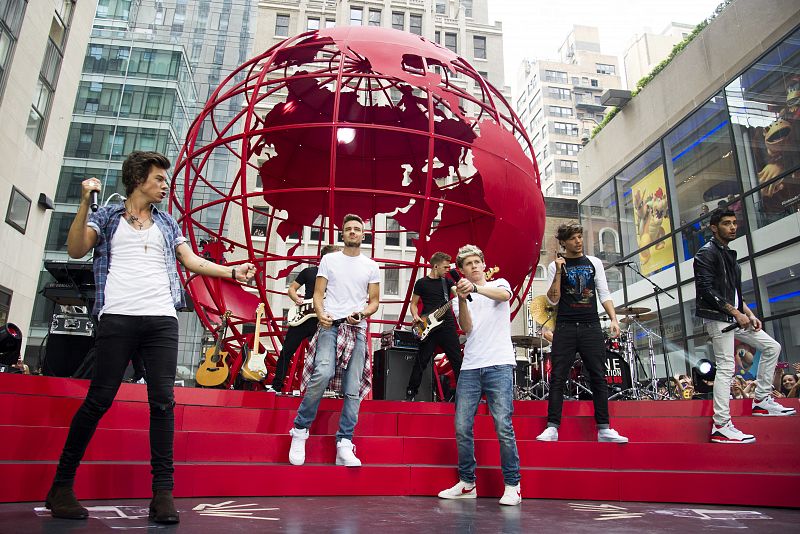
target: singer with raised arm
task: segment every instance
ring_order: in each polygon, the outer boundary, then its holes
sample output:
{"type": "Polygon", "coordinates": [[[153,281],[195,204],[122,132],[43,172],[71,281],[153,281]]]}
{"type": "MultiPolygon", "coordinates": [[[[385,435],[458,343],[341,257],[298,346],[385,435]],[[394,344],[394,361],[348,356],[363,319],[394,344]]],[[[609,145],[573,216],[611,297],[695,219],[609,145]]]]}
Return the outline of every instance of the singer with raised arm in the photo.
{"type": "Polygon", "coordinates": [[[135,151],[122,164],[122,179],[128,198],[122,203],[101,207],[89,215],[90,205],[97,204],[96,195],[101,189],[100,181],[93,177],[83,181],[81,203],[68,233],[67,250],[71,258],[80,258],[93,249],[93,269],[97,289],[93,315],[99,318],[94,372],[86,398],[73,418],[46,503],[55,518],[86,519],[89,511],[81,505],[74,494],[73,485],[78,466],[101,418],[111,406],[122,380],[126,368],[133,355],[141,357],[147,370],[147,385],[150,410],[150,438],[153,499],[149,508],[149,518],[160,523],[178,523],[179,518],[172,496],[173,485],[174,389],[178,351],[178,324],[176,309],[186,306],[175,260],[193,272],[207,276],[228,277],[240,282],[248,282],[256,271],[252,264],[244,263],[232,268],[213,263],[194,254],[173,217],[155,206],[167,197],[169,160],[160,153],[135,151]]]}
{"type": "Polygon", "coordinates": [[[554,331],[551,357],[553,366],[548,397],[548,416],[546,429],[535,439],[542,441],[558,441],[558,431],[561,421],[565,383],[576,354],[580,353],[584,368],[588,371],[594,407],[594,414],[600,442],[628,443],[628,439],[610,428],[608,406],[607,384],[605,374],[605,345],[597,308],[598,298],[612,322],[610,326],[613,337],[619,336],[620,330],[613,303],[608,288],[604,267],[598,258],[583,254],[583,227],[575,223],[566,223],[559,226],[555,237],[564,251],[548,267],[548,284],[547,299],[553,305],[558,306],[557,319],[554,331]]]}
{"type": "Polygon", "coordinates": [[[703,319],[706,331],[711,338],[716,361],[716,372],[713,388],[713,399],[714,413],[710,440],[717,443],[755,443],[755,436],[739,431],[732,423],[729,408],[731,383],[735,369],[734,356],[734,341],[738,339],[761,351],[752,414],[760,416],[781,416],[794,415],[796,410],[782,406],[772,399],[772,379],[781,349],[780,344],[763,331],[761,322],[743,300],[740,269],[736,252],[729,247],[729,243],[736,238],[737,222],[735,212],[729,209],[714,211],[710,218],[709,226],[713,236],[696,254],[693,262],[695,278],[696,302],[696,316],[703,319]]]}

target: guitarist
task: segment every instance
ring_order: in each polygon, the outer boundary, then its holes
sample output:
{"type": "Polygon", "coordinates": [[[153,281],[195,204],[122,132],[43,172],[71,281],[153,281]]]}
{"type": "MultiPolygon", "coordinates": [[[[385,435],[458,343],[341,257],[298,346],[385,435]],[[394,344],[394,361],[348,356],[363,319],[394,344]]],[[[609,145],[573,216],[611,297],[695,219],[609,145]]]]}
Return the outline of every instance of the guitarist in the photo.
{"type": "MultiPolygon", "coordinates": [[[[288,328],[276,366],[273,382],[265,388],[267,392],[281,392],[283,388],[286,374],[292,358],[303,340],[311,338],[316,332],[318,325],[318,320],[313,317],[296,326],[288,328]]],[[[318,266],[311,266],[302,270],[290,285],[287,293],[292,302],[301,306],[305,300],[313,298],[314,289],[318,270],[318,266]],[[298,291],[302,286],[304,290],[304,297],[299,296],[298,291]]],[[[332,245],[326,245],[321,250],[320,258],[330,253],[338,251],[339,247],[332,245]]]]}
{"type": "MultiPolygon", "coordinates": [[[[462,360],[461,349],[457,332],[455,319],[452,311],[448,310],[445,314],[443,323],[430,333],[420,344],[416,359],[407,385],[406,400],[413,401],[418,391],[424,372],[431,360],[436,348],[440,347],[445,353],[451,365],[457,382],[462,360]]],[[[422,315],[428,315],[448,303],[455,284],[453,280],[444,276],[450,267],[451,257],[443,252],[436,252],[431,257],[430,261],[431,267],[428,275],[416,281],[410,305],[411,314],[415,323],[424,322],[418,311],[418,305],[421,298],[423,304],[422,315]]]]}

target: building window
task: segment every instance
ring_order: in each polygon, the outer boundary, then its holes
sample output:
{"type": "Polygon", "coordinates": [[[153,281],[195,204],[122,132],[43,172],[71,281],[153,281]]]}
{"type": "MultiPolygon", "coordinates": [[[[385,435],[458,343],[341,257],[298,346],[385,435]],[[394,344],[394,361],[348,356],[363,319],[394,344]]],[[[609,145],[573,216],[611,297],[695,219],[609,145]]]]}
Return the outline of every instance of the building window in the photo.
{"type": "Polygon", "coordinates": [[[374,9],[370,8],[369,11],[369,17],[368,26],[381,26],[381,15],[382,13],[380,9],[374,9]]]}
{"type": "Polygon", "coordinates": [[[564,88],[552,87],[548,87],[548,93],[550,98],[562,100],[571,100],[571,90],[564,88]]]}
{"type": "Polygon", "coordinates": [[[385,242],[387,246],[400,246],[400,236],[401,228],[399,222],[392,218],[387,218],[386,223],[386,235],[385,242]]]}
{"type": "Polygon", "coordinates": [[[251,214],[251,235],[254,237],[265,237],[268,225],[268,218],[267,213],[269,208],[265,206],[260,207],[255,207],[251,214]]]}
{"type": "Polygon", "coordinates": [[[594,79],[591,79],[590,82],[591,87],[599,87],[599,83],[598,80],[594,79]]]}
{"type": "Polygon", "coordinates": [[[568,83],[568,76],[566,72],[549,70],[545,70],[545,81],[559,83],[564,83],[564,84],[568,83]]]}
{"type": "Polygon", "coordinates": [[[550,163],[546,166],[545,171],[545,178],[550,178],[553,174],[553,167],[552,163],[550,163]]]}
{"type": "Polygon", "coordinates": [[[596,66],[596,72],[599,74],[611,75],[615,75],[615,66],[613,65],[597,63],[596,66]]]}
{"type": "Polygon", "coordinates": [[[548,106],[548,112],[550,116],[565,117],[573,117],[573,109],[568,107],[556,106],[548,106]]]}
{"type": "Polygon", "coordinates": [[[422,15],[411,14],[409,18],[409,29],[410,33],[418,35],[422,35],[422,15]]]}
{"type": "Polygon", "coordinates": [[[363,9],[359,7],[360,8],[351,7],[350,12],[350,26],[361,26],[363,21],[363,9]]]}
{"type": "Polygon", "coordinates": [[[325,25],[324,23],[325,28],[331,28],[335,27],[335,19],[325,19],[325,25]]]}
{"type": "Polygon", "coordinates": [[[558,160],[559,172],[569,174],[578,174],[578,165],[577,161],[562,160],[558,160]]]}
{"type": "Polygon", "coordinates": [[[409,231],[407,232],[406,233],[406,247],[413,248],[415,247],[414,242],[415,241],[419,238],[419,234],[417,232],[409,231]]]}
{"type": "Polygon", "coordinates": [[[554,184],[550,184],[546,189],[545,194],[545,196],[552,196],[552,195],[554,191],[554,184]]]}
{"type": "Polygon", "coordinates": [[[448,0],[435,0],[435,10],[436,14],[446,14],[446,1],[448,0]]]}
{"type": "Polygon", "coordinates": [[[458,37],[456,33],[445,33],[445,47],[454,53],[458,53],[457,40],[458,37]]]}
{"type": "Polygon", "coordinates": [[[275,36],[288,37],[289,33],[289,28],[290,16],[286,14],[276,14],[275,36]]]}
{"type": "Polygon", "coordinates": [[[399,269],[389,268],[384,269],[384,295],[399,295],[399,269]]]}
{"type": "Polygon", "coordinates": [[[315,17],[309,17],[307,21],[307,30],[319,30],[320,28],[320,19],[315,17]]]}
{"type": "Polygon", "coordinates": [[[9,69],[13,55],[15,46],[19,33],[27,2],[23,0],[4,1],[0,7],[0,98],[1,100],[5,79],[5,74],[9,69]]]}
{"type": "Polygon", "coordinates": [[[564,135],[573,136],[577,137],[579,129],[577,125],[569,123],[558,122],[554,122],[553,125],[554,133],[564,135]]]}
{"type": "Polygon", "coordinates": [[[534,279],[539,280],[544,280],[547,278],[546,273],[545,267],[542,265],[538,265],[535,272],[534,277],[534,279]]]}
{"type": "Polygon", "coordinates": [[[580,182],[569,182],[565,181],[561,183],[561,195],[567,195],[576,196],[580,194],[580,182]]]}
{"type": "Polygon", "coordinates": [[[577,156],[580,147],[576,144],[568,143],[556,142],[556,153],[560,155],[564,155],[577,156]]]}
{"type": "Polygon", "coordinates": [[[475,59],[487,59],[486,46],[486,36],[473,36],[474,54],[475,59]]]}
{"type": "Polygon", "coordinates": [[[30,198],[28,197],[13,185],[5,219],[8,224],[24,234],[26,230],[29,213],[32,204],[30,198]]]}
{"type": "Polygon", "coordinates": [[[461,4],[465,9],[465,17],[470,18],[472,18],[473,14],[473,0],[461,0],[461,4]]]}
{"type": "Polygon", "coordinates": [[[0,325],[3,325],[7,323],[10,310],[10,305],[13,294],[12,290],[9,289],[2,286],[0,286],[0,325]]]}
{"type": "Polygon", "coordinates": [[[404,31],[405,29],[405,12],[392,12],[392,28],[397,30],[404,31]]]}

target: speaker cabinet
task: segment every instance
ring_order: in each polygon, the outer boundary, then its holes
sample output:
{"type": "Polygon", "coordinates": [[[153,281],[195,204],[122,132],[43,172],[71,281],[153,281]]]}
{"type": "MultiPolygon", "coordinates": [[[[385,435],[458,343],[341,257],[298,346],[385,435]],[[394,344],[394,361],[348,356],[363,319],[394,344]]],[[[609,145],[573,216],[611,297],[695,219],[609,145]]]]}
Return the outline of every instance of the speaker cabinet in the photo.
{"type": "Polygon", "coordinates": [[[94,343],[94,338],[89,336],[62,334],[49,334],[47,341],[45,355],[42,364],[42,371],[44,375],[62,377],[70,377],[78,370],[94,343]]]}
{"type": "MultiPolygon", "coordinates": [[[[374,352],[373,365],[373,398],[379,400],[404,400],[408,383],[417,355],[417,351],[397,349],[382,349],[374,352]]],[[[419,390],[415,398],[419,401],[433,402],[432,377],[432,361],[425,370],[423,374],[419,390]]]]}

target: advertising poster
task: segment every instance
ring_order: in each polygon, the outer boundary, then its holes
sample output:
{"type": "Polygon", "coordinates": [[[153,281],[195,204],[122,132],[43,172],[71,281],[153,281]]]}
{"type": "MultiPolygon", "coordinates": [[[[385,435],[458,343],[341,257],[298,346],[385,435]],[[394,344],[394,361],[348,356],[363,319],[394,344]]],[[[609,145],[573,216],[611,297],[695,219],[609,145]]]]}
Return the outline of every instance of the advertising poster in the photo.
{"type": "MultiPolygon", "coordinates": [[[[631,187],[634,209],[634,219],[637,241],[640,248],[648,247],[648,245],[671,232],[663,166],[659,166],[631,187]]],[[[639,253],[642,273],[647,274],[659,271],[665,267],[674,263],[672,244],[672,237],[659,243],[654,247],[646,249],[639,253]]]]}

